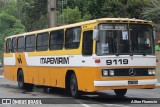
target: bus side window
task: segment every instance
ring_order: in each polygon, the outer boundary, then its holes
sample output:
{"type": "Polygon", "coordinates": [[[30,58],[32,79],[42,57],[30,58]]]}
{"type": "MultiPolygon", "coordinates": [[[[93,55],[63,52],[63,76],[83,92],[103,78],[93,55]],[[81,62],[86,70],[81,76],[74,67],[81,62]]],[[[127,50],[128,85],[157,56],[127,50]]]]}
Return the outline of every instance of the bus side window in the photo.
{"type": "Polygon", "coordinates": [[[44,33],[41,33],[37,35],[37,46],[36,47],[37,51],[44,51],[48,50],[48,40],[49,36],[48,32],[44,33]]]}
{"type": "Polygon", "coordinates": [[[7,39],[6,44],[6,53],[10,53],[11,51],[11,39],[9,39],[11,38],[7,39]]]}
{"type": "Polygon", "coordinates": [[[92,55],[93,45],[93,38],[92,40],[93,31],[85,31],[83,34],[83,42],[82,51],[82,55],[92,56],[90,55],[92,55]]]}
{"type": "Polygon", "coordinates": [[[35,39],[36,41],[36,36],[34,35],[30,35],[26,36],[25,44],[26,43],[25,45],[26,47],[25,46],[26,52],[31,52],[35,51],[35,46],[36,48],[35,44],[36,46],[35,39]]]}
{"type": "Polygon", "coordinates": [[[79,48],[80,41],[81,31],[81,27],[76,27],[74,28],[69,28],[66,30],[65,43],[65,48],[68,49],[75,49],[79,48]]]}
{"type": "Polygon", "coordinates": [[[18,40],[17,48],[17,52],[24,52],[25,46],[25,41],[23,36],[21,37],[19,37],[18,40]]]}
{"type": "Polygon", "coordinates": [[[50,45],[49,46],[50,50],[59,50],[63,49],[64,39],[64,30],[59,30],[55,31],[51,31],[50,36],[50,44],[49,42],[50,45]]]}
{"type": "Polygon", "coordinates": [[[12,51],[13,53],[16,52],[17,48],[17,38],[13,38],[12,41],[12,51]]]}

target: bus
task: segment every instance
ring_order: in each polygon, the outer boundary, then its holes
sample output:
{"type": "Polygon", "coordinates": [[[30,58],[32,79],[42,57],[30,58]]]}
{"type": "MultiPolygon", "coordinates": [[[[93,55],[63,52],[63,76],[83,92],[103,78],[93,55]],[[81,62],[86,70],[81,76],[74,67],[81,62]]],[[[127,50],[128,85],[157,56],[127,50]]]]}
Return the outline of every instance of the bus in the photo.
{"type": "Polygon", "coordinates": [[[62,88],[66,89],[68,93],[72,96],[76,98],[82,95],[82,92],[96,92],[104,90],[113,90],[117,96],[124,96],[128,89],[151,89],[155,88],[157,82],[156,75],[155,67],[156,69],[156,58],[154,48],[154,40],[153,23],[149,21],[137,19],[121,18],[103,18],[99,19],[91,20],[68,25],[51,28],[15,35],[10,36],[5,38],[4,53],[4,77],[10,80],[18,81],[18,87],[25,89],[32,89],[34,85],[38,85],[46,87],[55,87],[62,88]]]}

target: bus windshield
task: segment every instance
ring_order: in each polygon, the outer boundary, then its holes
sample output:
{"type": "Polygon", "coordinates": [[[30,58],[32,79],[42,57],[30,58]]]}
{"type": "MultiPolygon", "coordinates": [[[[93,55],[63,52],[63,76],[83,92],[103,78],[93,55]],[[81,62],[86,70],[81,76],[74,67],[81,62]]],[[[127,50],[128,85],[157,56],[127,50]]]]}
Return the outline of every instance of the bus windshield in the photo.
{"type": "Polygon", "coordinates": [[[153,41],[152,43],[153,38],[151,37],[153,37],[152,34],[152,27],[148,25],[143,25],[131,24],[130,27],[130,35],[131,39],[132,49],[133,54],[152,54],[153,50],[152,52],[153,48],[152,50],[153,47],[153,43],[152,45],[153,41]]]}
{"type": "Polygon", "coordinates": [[[132,53],[133,54],[140,54],[144,55],[149,54],[154,54],[152,53],[153,48],[152,41],[152,27],[149,25],[135,24],[131,24],[130,23],[129,28],[127,24],[102,24],[98,27],[100,28],[99,39],[97,42],[97,46],[96,51],[97,55],[101,55],[116,54],[116,55],[123,54],[127,55],[132,53]]]}

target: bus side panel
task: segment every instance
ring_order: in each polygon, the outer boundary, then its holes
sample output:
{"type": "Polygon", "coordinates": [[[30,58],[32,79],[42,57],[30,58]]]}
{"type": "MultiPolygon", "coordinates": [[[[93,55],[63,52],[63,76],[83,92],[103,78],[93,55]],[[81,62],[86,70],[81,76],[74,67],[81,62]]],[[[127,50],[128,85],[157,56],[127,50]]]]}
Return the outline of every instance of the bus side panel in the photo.
{"type": "Polygon", "coordinates": [[[12,73],[12,77],[13,81],[17,81],[17,66],[11,66],[10,68],[12,73]]]}
{"type": "MultiPolygon", "coordinates": [[[[14,75],[18,76],[16,75],[18,75],[18,70],[21,69],[22,69],[24,77],[24,81],[25,83],[29,83],[28,79],[27,70],[28,67],[26,61],[25,54],[22,52],[18,53],[15,53],[15,71],[14,75]]],[[[18,78],[17,79],[18,81],[18,78]]]]}
{"type": "Polygon", "coordinates": [[[4,74],[5,78],[9,79],[10,80],[17,81],[17,72],[16,68],[18,67],[14,66],[11,66],[5,65],[4,68],[4,74]]]}
{"type": "Polygon", "coordinates": [[[50,85],[50,76],[49,71],[47,67],[38,67],[39,79],[39,85],[51,86],[50,85]]]}
{"type": "Polygon", "coordinates": [[[38,67],[38,72],[37,72],[39,76],[38,79],[39,82],[38,83],[39,85],[50,86],[64,88],[64,84],[62,78],[62,74],[64,70],[64,68],[56,67],[38,67]]]}
{"type": "Polygon", "coordinates": [[[51,67],[49,68],[51,81],[51,86],[56,87],[64,88],[64,85],[65,81],[63,81],[62,75],[65,69],[66,68],[58,67],[51,67]]]}
{"type": "Polygon", "coordinates": [[[4,74],[5,78],[6,78],[10,80],[11,80],[12,74],[12,72],[10,70],[10,66],[6,65],[4,65],[4,74]]]}
{"type": "Polygon", "coordinates": [[[33,66],[30,66],[26,67],[27,74],[28,82],[28,83],[37,84],[38,84],[38,67],[33,66]]]}

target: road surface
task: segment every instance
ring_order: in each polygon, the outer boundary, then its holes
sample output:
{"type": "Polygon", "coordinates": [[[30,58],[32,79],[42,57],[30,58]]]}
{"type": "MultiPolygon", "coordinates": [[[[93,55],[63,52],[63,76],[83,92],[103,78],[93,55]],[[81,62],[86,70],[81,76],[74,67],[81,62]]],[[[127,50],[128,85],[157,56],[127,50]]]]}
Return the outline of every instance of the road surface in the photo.
{"type": "MultiPolygon", "coordinates": [[[[140,107],[138,106],[144,107],[148,106],[159,107],[160,105],[160,87],[158,87],[154,89],[131,89],[129,90],[124,98],[117,98],[112,90],[110,91],[106,91],[98,92],[97,94],[89,95],[85,95],[80,99],[75,99],[71,97],[66,95],[64,90],[59,89],[54,90],[51,92],[44,92],[42,88],[38,88],[36,87],[32,90],[34,91],[28,91],[21,89],[18,88],[17,83],[6,79],[1,76],[0,79],[0,96],[1,100],[5,98],[17,98],[25,100],[27,98],[33,98],[38,100],[40,98],[45,98],[41,100],[45,100],[48,103],[53,103],[51,104],[45,104],[39,105],[41,104],[35,105],[29,105],[30,107],[53,107],[54,104],[54,106],[63,107],[98,107],[96,106],[103,107],[112,107],[110,106],[117,107],[140,107]],[[135,103],[139,103],[139,101],[152,101],[154,100],[159,102],[159,104],[131,104],[131,101],[135,103]],[[153,98],[155,99],[150,99],[153,98]]],[[[0,107],[21,107],[22,105],[15,105],[0,104],[0,107]]],[[[22,106],[28,106],[28,105],[24,105],[22,106]]]]}

